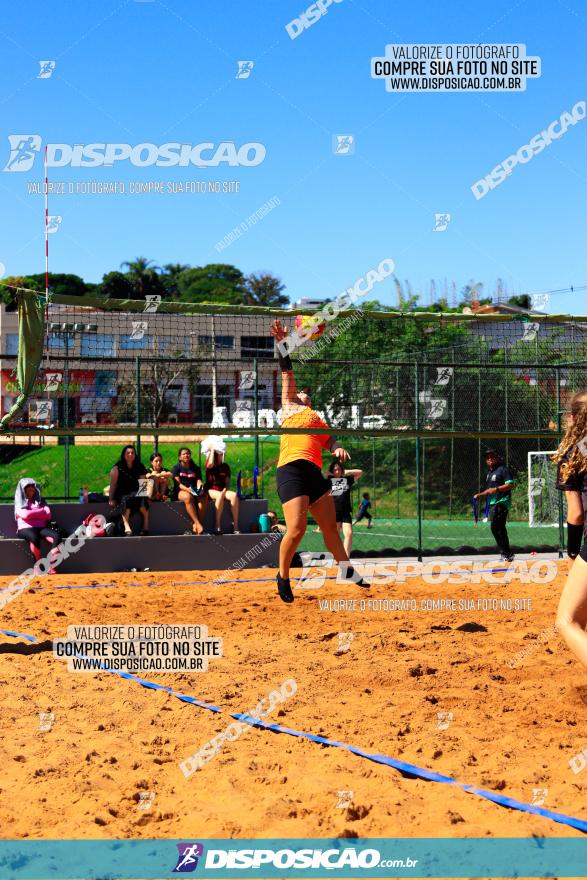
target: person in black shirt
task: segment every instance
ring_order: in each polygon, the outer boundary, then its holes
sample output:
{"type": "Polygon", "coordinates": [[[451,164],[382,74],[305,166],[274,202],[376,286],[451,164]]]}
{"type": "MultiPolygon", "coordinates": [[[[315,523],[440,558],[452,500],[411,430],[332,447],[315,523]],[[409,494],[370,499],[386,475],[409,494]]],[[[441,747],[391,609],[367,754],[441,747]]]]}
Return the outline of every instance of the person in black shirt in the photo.
{"type": "Polygon", "coordinates": [[[186,510],[192,522],[192,533],[199,536],[204,533],[203,523],[208,499],[203,485],[201,469],[194,463],[190,448],[183,447],[179,449],[178,462],[172,469],[174,484],[172,499],[181,501],[185,504],[186,510]]]}
{"type": "Polygon", "coordinates": [[[556,488],[565,492],[567,504],[567,555],[574,560],[580,552],[584,534],[584,503],[587,498],[587,459],[578,444],[585,440],[585,432],[587,424],[587,392],[579,392],[572,397],[565,433],[557,450],[552,459],[557,465],[557,477],[556,488]]]}
{"type": "Polygon", "coordinates": [[[346,469],[341,462],[336,459],[331,464],[330,471],[327,476],[331,479],[332,487],[331,493],[334,500],[337,524],[338,530],[342,530],[344,547],[349,558],[352,549],[353,531],[351,500],[351,489],[353,485],[362,475],[363,471],[359,469],[346,469]]]}
{"type": "Polygon", "coordinates": [[[113,467],[110,474],[109,499],[109,507],[118,508],[123,521],[125,535],[132,535],[132,530],[130,524],[130,516],[136,512],[140,512],[143,520],[143,528],[140,535],[149,535],[149,505],[146,495],[146,469],[138,457],[135,447],[132,445],[128,445],[123,448],[120,457],[113,467]]]}
{"type": "Polygon", "coordinates": [[[485,458],[488,469],[486,476],[486,489],[476,494],[473,498],[477,499],[489,495],[489,518],[493,535],[500,551],[502,561],[511,562],[514,558],[510,546],[506,524],[509,510],[511,506],[511,492],[514,482],[510,469],[503,463],[496,450],[490,449],[485,452],[485,458]]]}

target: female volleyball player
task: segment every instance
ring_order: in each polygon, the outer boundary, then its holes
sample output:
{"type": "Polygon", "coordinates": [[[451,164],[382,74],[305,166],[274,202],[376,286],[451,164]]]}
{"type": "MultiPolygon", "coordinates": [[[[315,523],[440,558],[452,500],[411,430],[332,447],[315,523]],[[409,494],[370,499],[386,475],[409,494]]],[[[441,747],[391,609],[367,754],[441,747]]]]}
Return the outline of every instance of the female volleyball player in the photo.
{"type": "Polygon", "coordinates": [[[342,531],[345,550],[349,557],[352,549],[353,531],[351,500],[351,489],[353,485],[362,475],[363,471],[359,469],[345,469],[344,465],[336,458],[332,464],[328,475],[331,479],[332,487],[332,494],[334,501],[338,532],[342,531]]]}
{"type": "Polygon", "coordinates": [[[557,487],[565,492],[568,504],[567,521],[567,553],[574,561],[561,595],[558,607],[556,625],[566,644],[582,663],[587,667],[587,634],[585,630],[587,623],[587,545],[581,543],[583,535],[583,510],[581,490],[587,488],[587,459],[585,442],[587,438],[587,392],[579,392],[573,396],[565,434],[553,459],[558,464],[557,487]]]}
{"type": "MultiPolygon", "coordinates": [[[[280,544],[280,565],[277,580],[278,592],[283,602],[290,603],[294,600],[289,578],[291,561],[306,531],[308,509],[321,529],[327,549],[341,566],[341,573],[344,578],[363,587],[369,586],[354,570],[340,538],[336,520],[336,514],[329,481],[321,474],[322,450],[327,448],[337,460],[344,462],[351,457],[330,435],[309,433],[312,428],[329,428],[311,407],[311,401],[307,388],[298,392],[290,358],[279,353],[278,357],[282,376],[282,427],[309,429],[306,435],[281,435],[280,454],[276,473],[278,494],[282,504],[287,530],[280,544]]],[[[287,336],[288,330],[276,319],[271,326],[271,333],[278,343],[287,336]]]]}
{"type": "Polygon", "coordinates": [[[578,445],[582,441],[587,441],[587,392],[579,392],[573,396],[567,422],[565,434],[552,460],[557,463],[557,489],[565,492],[567,504],[567,555],[574,560],[579,553],[583,539],[584,523],[584,512],[582,492],[587,492],[587,458],[578,445]]]}

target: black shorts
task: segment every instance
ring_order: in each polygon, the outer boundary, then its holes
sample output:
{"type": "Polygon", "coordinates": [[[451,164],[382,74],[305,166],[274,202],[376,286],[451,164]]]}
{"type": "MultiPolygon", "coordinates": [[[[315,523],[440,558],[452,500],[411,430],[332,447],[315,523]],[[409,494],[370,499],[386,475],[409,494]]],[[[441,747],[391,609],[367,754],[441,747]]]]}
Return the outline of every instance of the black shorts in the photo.
{"type": "Polygon", "coordinates": [[[555,486],[556,489],[560,491],[568,491],[581,492],[583,487],[583,479],[577,479],[576,477],[572,477],[566,481],[562,481],[562,479],[557,479],[555,486]]]}
{"type": "Polygon", "coordinates": [[[571,491],[580,492],[583,490],[584,474],[576,474],[568,478],[566,481],[562,479],[561,470],[561,463],[559,463],[557,467],[557,473],[555,486],[558,491],[571,491]]]}
{"type": "Polygon", "coordinates": [[[304,459],[299,459],[277,468],[276,474],[277,488],[278,495],[282,504],[300,496],[308,496],[310,505],[314,503],[331,489],[331,482],[323,476],[321,470],[313,463],[304,459]]]}
{"type": "Polygon", "coordinates": [[[345,511],[340,511],[336,510],[336,523],[345,523],[352,524],[352,516],[351,512],[345,511]]]}
{"type": "Polygon", "coordinates": [[[149,502],[146,497],[133,495],[126,495],[117,500],[117,512],[123,513],[127,508],[133,514],[140,511],[143,508],[149,510],[149,502]]]}

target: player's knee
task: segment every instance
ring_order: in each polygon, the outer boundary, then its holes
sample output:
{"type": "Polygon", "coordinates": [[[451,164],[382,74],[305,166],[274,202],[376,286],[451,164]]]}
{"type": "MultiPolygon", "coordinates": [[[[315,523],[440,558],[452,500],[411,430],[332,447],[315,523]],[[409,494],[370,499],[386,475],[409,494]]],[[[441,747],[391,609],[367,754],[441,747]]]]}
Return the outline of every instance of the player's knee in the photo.
{"type": "Polygon", "coordinates": [[[557,631],[565,642],[569,643],[569,638],[573,632],[578,626],[577,622],[572,620],[567,614],[562,614],[558,613],[556,619],[555,626],[557,631]]]}
{"type": "Polygon", "coordinates": [[[304,535],[306,531],[306,522],[295,522],[291,524],[287,524],[287,534],[293,539],[301,539],[304,535]]]}

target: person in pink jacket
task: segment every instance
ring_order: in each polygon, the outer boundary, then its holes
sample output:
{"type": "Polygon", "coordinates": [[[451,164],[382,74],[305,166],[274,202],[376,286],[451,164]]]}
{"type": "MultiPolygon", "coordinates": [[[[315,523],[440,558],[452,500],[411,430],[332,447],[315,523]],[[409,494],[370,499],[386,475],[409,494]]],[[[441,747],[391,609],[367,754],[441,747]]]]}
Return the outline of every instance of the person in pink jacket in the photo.
{"type": "MultiPolygon", "coordinates": [[[[61,536],[56,530],[50,527],[51,519],[51,511],[45,500],[42,498],[39,485],[32,478],[24,478],[19,481],[16,489],[14,503],[14,510],[17,527],[17,535],[27,541],[37,563],[41,558],[41,542],[44,538],[51,547],[48,557],[50,562],[57,546],[61,541],[61,536]]],[[[49,573],[54,574],[55,570],[51,566],[49,573]]]]}

